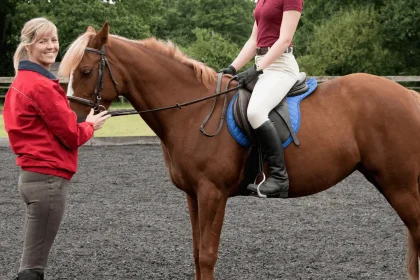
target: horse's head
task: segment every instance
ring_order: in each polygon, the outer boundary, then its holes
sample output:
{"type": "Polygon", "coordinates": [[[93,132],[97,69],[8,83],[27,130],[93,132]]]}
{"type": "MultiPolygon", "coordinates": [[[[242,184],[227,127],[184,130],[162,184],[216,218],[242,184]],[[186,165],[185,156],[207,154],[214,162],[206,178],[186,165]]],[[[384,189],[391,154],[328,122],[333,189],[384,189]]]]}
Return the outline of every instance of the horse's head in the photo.
{"type": "Polygon", "coordinates": [[[67,51],[60,65],[59,75],[69,78],[67,93],[71,108],[75,111],[78,116],[87,115],[92,107],[98,112],[106,109],[110,106],[111,102],[116,99],[121,92],[122,88],[122,78],[118,72],[119,67],[115,57],[110,53],[109,36],[109,26],[106,22],[101,29],[96,33],[93,27],[88,27],[87,31],[74,41],[67,51]]]}

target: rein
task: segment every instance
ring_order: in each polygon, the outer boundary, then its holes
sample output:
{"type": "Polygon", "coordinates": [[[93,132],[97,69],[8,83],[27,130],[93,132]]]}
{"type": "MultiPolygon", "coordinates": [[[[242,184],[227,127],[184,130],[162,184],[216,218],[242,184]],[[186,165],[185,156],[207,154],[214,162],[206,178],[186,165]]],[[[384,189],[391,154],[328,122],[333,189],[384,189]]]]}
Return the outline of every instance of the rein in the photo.
{"type": "Polygon", "coordinates": [[[229,89],[229,85],[235,78],[231,78],[228,83],[224,92],[220,92],[221,83],[223,75],[222,73],[219,73],[217,82],[216,93],[213,95],[206,97],[183,103],[179,104],[179,103],[171,106],[152,109],[140,111],[132,110],[127,110],[113,111],[108,113],[112,116],[120,116],[136,114],[155,112],[167,110],[176,108],[181,109],[190,105],[197,103],[214,98],[215,98],[212,109],[208,115],[205,119],[200,127],[200,131],[207,137],[213,137],[217,135],[221,131],[226,113],[227,98],[226,94],[230,92],[238,89],[242,87],[242,85],[237,86],[229,89]],[[213,134],[209,134],[205,131],[205,127],[208,122],[213,114],[215,109],[218,97],[224,94],[224,101],[223,108],[220,120],[217,131],[213,134]]]}
{"type": "MultiPolygon", "coordinates": [[[[226,87],[225,91],[220,92],[220,90],[223,74],[219,73],[217,82],[216,93],[213,95],[180,104],[178,103],[171,106],[139,111],[133,109],[129,110],[122,110],[109,112],[108,114],[112,116],[120,116],[138,114],[156,112],[178,108],[181,109],[190,105],[215,98],[213,106],[210,112],[200,127],[200,131],[207,137],[215,137],[221,130],[226,112],[227,98],[226,94],[243,87],[241,84],[235,87],[229,89],[229,84],[237,77],[235,76],[230,79],[226,87]],[[215,109],[218,97],[225,94],[222,114],[217,131],[213,134],[208,134],[205,130],[205,126],[211,117],[215,109]]],[[[82,98],[73,96],[66,96],[69,100],[91,107],[97,112],[99,111],[106,110],[104,106],[99,104],[102,97],[102,93],[104,82],[104,75],[105,67],[108,68],[114,87],[118,96],[119,94],[117,84],[112,73],[110,65],[106,57],[105,45],[102,45],[101,50],[90,48],[85,48],[85,51],[91,52],[100,55],[101,59],[99,63],[99,72],[92,97],[92,100],[82,98]]]]}
{"type": "MultiPolygon", "coordinates": [[[[242,88],[242,85],[238,85],[238,86],[231,88],[221,92],[216,93],[213,95],[202,98],[187,102],[181,104],[177,103],[174,105],[166,107],[161,107],[159,108],[140,111],[137,111],[133,109],[128,110],[124,110],[112,111],[108,113],[112,116],[122,116],[127,115],[138,114],[154,112],[162,111],[172,109],[179,108],[177,109],[182,109],[182,107],[186,107],[190,105],[214,98],[216,98],[222,95],[224,95],[232,91],[242,88]]],[[[232,79],[228,82],[228,86],[230,83],[233,79],[232,79]]],[[[84,104],[87,105],[89,104],[84,104]]]]}

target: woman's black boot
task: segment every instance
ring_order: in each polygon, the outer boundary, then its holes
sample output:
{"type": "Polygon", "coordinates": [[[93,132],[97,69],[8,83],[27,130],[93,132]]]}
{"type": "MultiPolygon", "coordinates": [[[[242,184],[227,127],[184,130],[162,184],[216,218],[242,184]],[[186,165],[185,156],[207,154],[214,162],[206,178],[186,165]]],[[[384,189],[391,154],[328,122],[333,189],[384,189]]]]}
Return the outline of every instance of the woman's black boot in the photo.
{"type": "MultiPolygon", "coordinates": [[[[268,197],[276,197],[287,198],[288,196],[289,183],[288,176],[285,165],[284,156],[281,140],[272,122],[268,120],[261,125],[261,126],[254,130],[263,150],[267,162],[269,167],[269,176],[261,185],[259,189],[260,193],[268,197]]],[[[258,186],[254,184],[249,184],[247,189],[256,193],[258,193],[257,188],[258,186]]]]}
{"type": "Polygon", "coordinates": [[[28,270],[24,270],[18,273],[18,277],[14,280],[44,280],[44,274],[35,270],[27,269],[28,270]]]}

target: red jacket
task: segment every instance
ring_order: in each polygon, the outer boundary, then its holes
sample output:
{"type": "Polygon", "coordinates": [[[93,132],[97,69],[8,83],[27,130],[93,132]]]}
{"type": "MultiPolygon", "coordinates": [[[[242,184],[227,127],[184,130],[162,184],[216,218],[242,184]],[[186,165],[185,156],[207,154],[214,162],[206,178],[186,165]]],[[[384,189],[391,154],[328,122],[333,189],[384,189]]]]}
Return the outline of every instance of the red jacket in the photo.
{"type": "Polygon", "coordinates": [[[54,75],[38,64],[27,61],[20,61],[18,73],[6,94],[3,113],[5,128],[8,134],[11,148],[17,156],[16,164],[24,170],[62,177],[68,180],[76,173],[78,157],[78,147],[82,145],[92,137],[94,132],[93,124],[88,122],[78,123],[76,114],[70,109],[66,95],[54,75]]]}

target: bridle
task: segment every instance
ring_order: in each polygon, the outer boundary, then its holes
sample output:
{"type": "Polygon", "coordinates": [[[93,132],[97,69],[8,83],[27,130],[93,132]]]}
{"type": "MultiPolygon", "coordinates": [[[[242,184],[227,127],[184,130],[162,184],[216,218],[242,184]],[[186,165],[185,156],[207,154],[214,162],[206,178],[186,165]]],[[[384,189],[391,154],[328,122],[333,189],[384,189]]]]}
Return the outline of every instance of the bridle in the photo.
{"type": "MultiPolygon", "coordinates": [[[[121,110],[108,112],[112,116],[119,116],[145,113],[162,111],[176,108],[181,109],[184,107],[200,102],[213,98],[215,98],[215,100],[211,111],[200,127],[200,130],[205,136],[212,137],[218,134],[221,130],[226,112],[227,98],[226,94],[243,87],[241,84],[235,87],[229,88],[230,83],[238,77],[233,76],[227,84],[226,90],[222,92],[220,91],[223,74],[219,73],[217,82],[216,93],[213,95],[187,102],[170,106],[141,111],[131,110],[121,110]],[[218,97],[225,94],[224,98],[225,98],[221,117],[217,131],[213,134],[208,134],[204,128],[207,123],[214,112],[218,97]]],[[[85,50],[86,51],[98,54],[101,56],[98,69],[99,73],[96,81],[93,95],[91,100],[73,96],[66,96],[69,100],[91,107],[96,113],[107,109],[102,105],[100,105],[104,83],[104,76],[105,66],[108,68],[117,96],[119,96],[118,85],[112,73],[110,65],[106,57],[105,45],[102,45],[101,50],[87,47],[85,50]]]]}
{"type": "Polygon", "coordinates": [[[85,50],[86,51],[98,54],[101,56],[98,69],[99,73],[96,81],[93,95],[91,100],[73,96],[66,96],[71,101],[73,101],[89,106],[94,109],[95,112],[99,112],[107,109],[103,105],[99,105],[102,98],[102,94],[104,83],[104,76],[105,66],[108,67],[113,84],[118,96],[119,94],[117,87],[118,83],[116,82],[112,73],[110,65],[106,57],[105,46],[106,45],[102,45],[101,50],[96,49],[87,47],[85,50]]]}

